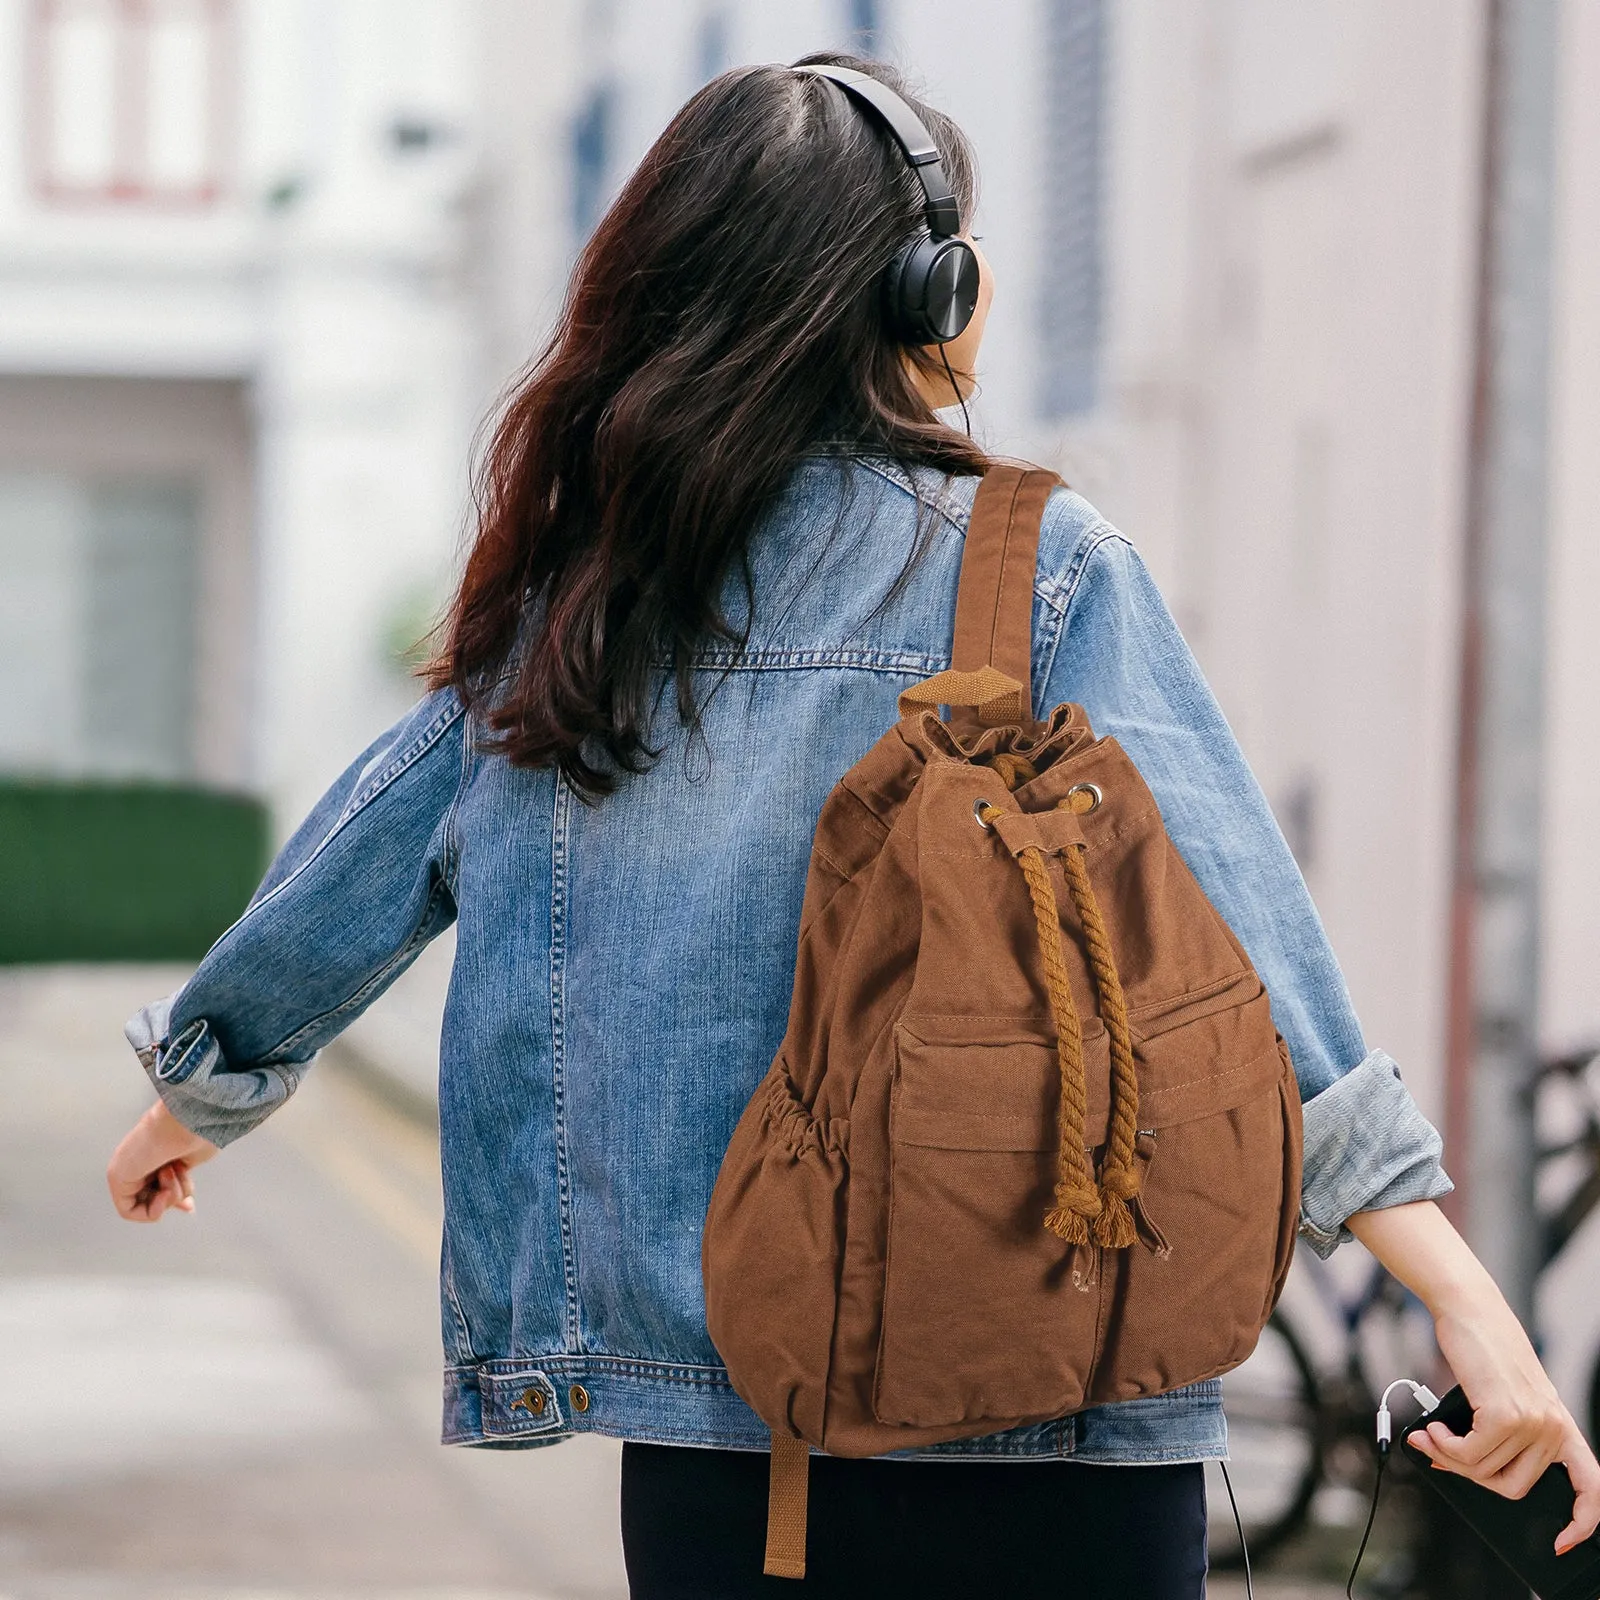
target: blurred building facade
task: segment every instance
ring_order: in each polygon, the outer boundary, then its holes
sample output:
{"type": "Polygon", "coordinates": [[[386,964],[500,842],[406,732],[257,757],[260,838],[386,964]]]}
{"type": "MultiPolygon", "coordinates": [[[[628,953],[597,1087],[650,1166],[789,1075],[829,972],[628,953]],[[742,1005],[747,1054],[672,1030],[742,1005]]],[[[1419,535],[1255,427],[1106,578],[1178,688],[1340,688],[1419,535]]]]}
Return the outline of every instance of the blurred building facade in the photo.
{"type": "MultiPolygon", "coordinates": [[[[0,614],[20,691],[0,713],[0,766],[190,774],[267,793],[285,827],[413,691],[397,661],[445,590],[467,512],[467,463],[476,426],[551,323],[574,252],[617,185],[686,95],[723,67],[844,45],[898,59],[973,136],[983,173],[978,228],[999,280],[976,418],[989,444],[1056,464],[1132,537],[1155,569],[1270,795],[1322,908],[1371,1037],[1396,1053],[1425,1106],[1440,1109],[1464,498],[1480,179],[1485,6],[1449,0],[1007,0],[975,12],[951,0],[245,0],[0,0],[0,342],[0,614]]],[[[1600,679],[1600,544],[1588,522],[1600,494],[1600,310],[1600,7],[1565,0],[1560,109],[1545,979],[1547,1032],[1561,1042],[1600,1028],[1600,838],[1586,823],[1600,758],[1590,687],[1600,679]]]]}
{"type": "Polygon", "coordinates": [[[395,653],[424,626],[461,522],[477,328],[470,248],[478,58],[451,4],[338,4],[195,0],[6,0],[0,17],[0,485],[0,580],[14,680],[27,687],[0,721],[0,762],[10,771],[188,779],[266,792],[287,820],[413,695],[395,653]]]}

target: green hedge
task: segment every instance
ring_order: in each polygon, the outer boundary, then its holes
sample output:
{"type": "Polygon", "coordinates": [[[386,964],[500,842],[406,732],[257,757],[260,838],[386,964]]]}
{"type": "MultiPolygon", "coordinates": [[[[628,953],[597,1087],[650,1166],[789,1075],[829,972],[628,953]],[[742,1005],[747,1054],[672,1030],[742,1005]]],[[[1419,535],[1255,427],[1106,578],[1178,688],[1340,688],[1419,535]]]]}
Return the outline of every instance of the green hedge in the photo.
{"type": "Polygon", "coordinates": [[[149,784],[66,783],[0,780],[0,963],[195,959],[239,915],[259,881],[268,859],[269,829],[265,807],[257,800],[184,786],[149,784]]]}

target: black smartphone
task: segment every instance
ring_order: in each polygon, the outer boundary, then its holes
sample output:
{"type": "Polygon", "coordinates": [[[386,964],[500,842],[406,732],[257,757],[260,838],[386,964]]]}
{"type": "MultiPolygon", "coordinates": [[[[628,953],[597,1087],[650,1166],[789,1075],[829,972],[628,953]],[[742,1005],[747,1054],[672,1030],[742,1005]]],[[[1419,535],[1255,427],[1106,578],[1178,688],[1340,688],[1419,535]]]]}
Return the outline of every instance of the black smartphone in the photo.
{"type": "Polygon", "coordinates": [[[1555,1555],[1554,1539],[1570,1520],[1575,1496],[1565,1465],[1553,1463],[1522,1500],[1510,1500],[1456,1473],[1433,1468],[1429,1458],[1410,1444],[1409,1433],[1438,1420],[1455,1435],[1470,1433],[1474,1412],[1459,1385],[1402,1434],[1402,1445],[1409,1458],[1420,1468],[1422,1477],[1541,1600],[1600,1600],[1600,1532],[1561,1556],[1555,1555]]]}

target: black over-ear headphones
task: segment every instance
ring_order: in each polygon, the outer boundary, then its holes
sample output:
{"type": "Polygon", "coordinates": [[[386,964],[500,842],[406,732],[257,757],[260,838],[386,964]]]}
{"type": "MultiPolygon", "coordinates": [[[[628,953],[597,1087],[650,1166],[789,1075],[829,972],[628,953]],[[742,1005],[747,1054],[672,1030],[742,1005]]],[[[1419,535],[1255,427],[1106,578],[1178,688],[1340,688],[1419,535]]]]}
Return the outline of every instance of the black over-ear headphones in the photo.
{"type": "Polygon", "coordinates": [[[967,242],[955,236],[961,227],[957,203],[928,129],[907,103],[880,80],[853,69],[826,65],[806,65],[795,69],[833,81],[881,122],[897,143],[924,190],[926,226],[901,248],[885,273],[884,298],[889,323],[898,340],[911,345],[943,344],[958,337],[971,320],[977,304],[980,276],[976,255],[967,242]]]}

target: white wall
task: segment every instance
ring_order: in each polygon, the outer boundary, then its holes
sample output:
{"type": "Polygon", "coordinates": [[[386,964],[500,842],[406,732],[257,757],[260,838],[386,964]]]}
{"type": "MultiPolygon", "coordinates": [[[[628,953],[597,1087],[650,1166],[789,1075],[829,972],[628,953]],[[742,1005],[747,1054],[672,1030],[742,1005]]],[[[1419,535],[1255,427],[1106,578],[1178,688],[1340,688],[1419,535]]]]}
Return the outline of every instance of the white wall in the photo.
{"type": "Polygon", "coordinates": [[[1600,598],[1600,303],[1595,292],[1600,280],[1600,8],[1579,1],[1565,5],[1561,62],[1555,298],[1554,380],[1552,425],[1550,643],[1546,732],[1550,759],[1546,819],[1544,989],[1546,1030],[1553,1042],[1564,1045],[1600,1035],[1600,830],[1595,827],[1596,800],[1600,797],[1600,629],[1594,624],[1600,598]]]}
{"type": "MultiPolygon", "coordinates": [[[[1101,413],[1063,431],[1056,458],[1147,555],[1302,857],[1371,1037],[1399,1056],[1425,1103],[1437,1107],[1443,1018],[1443,923],[1453,726],[1457,565],[1474,216],[1479,46],[1475,12],[1442,1],[1401,9],[1320,1],[1288,11],[1265,0],[1116,0],[1112,10],[1106,395],[1101,413]]],[[[997,389],[1019,368],[1016,351],[985,345],[997,389]]],[[[1018,205],[1026,208],[1026,162],[1016,160],[1018,205]]]]}

